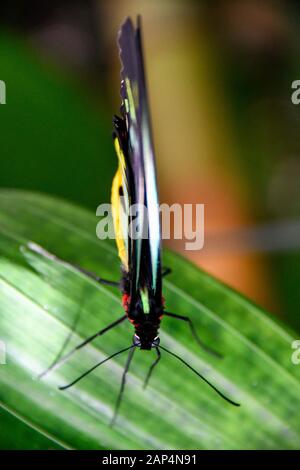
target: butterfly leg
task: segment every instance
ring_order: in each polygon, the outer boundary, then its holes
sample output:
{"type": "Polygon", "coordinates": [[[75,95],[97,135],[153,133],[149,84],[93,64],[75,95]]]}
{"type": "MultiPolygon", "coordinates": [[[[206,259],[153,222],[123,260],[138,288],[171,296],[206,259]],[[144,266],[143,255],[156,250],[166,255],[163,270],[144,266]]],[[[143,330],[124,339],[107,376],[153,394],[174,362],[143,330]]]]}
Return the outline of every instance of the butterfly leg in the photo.
{"type": "Polygon", "coordinates": [[[192,321],[189,317],[175,314],[170,312],[165,311],[163,315],[170,317],[183,321],[187,322],[189,324],[191,332],[195,340],[199,345],[203,349],[207,352],[217,357],[221,358],[224,356],[218,352],[208,346],[204,343],[203,342],[198,335],[198,334],[192,321]]]}
{"type": "Polygon", "coordinates": [[[161,358],[161,354],[158,348],[159,347],[154,348],[156,349],[157,357],[150,367],[144,382],[143,388],[145,389],[147,386],[151,377],[153,371],[156,365],[157,365],[161,358]]]}
{"type": "Polygon", "coordinates": [[[111,428],[113,426],[116,420],[120,406],[123,397],[126,381],[126,376],[130,366],[130,364],[132,360],[135,349],[135,347],[133,347],[133,348],[129,350],[129,352],[128,356],[122,376],[121,386],[120,389],[115,408],[114,414],[110,424],[111,428]]]}
{"type": "Polygon", "coordinates": [[[55,255],[49,252],[39,245],[33,242],[29,242],[27,246],[31,251],[58,263],[62,265],[70,267],[78,271],[97,282],[101,284],[107,285],[120,288],[120,283],[115,281],[109,280],[104,279],[89,271],[75,264],[65,261],[61,259],[55,255]]]}
{"type": "Polygon", "coordinates": [[[120,288],[120,283],[121,282],[104,279],[89,271],[75,264],[74,265],[72,264],[73,267],[90,278],[101,284],[120,288]]]}
{"type": "Polygon", "coordinates": [[[59,359],[55,362],[43,372],[39,375],[39,378],[42,378],[52,370],[57,368],[58,366],[63,364],[64,363],[77,351],[82,348],[86,345],[91,342],[96,338],[103,335],[105,333],[124,321],[127,317],[127,315],[123,315],[123,316],[110,324],[108,326],[89,337],[85,340],[72,349],[71,351],[64,356],[59,359]]]}
{"type": "Polygon", "coordinates": [[[170,274],[171,272],[172,274],[172,269],[167,267],[164,267],[162,270],[162,277],[164,277],[170,274]]]}

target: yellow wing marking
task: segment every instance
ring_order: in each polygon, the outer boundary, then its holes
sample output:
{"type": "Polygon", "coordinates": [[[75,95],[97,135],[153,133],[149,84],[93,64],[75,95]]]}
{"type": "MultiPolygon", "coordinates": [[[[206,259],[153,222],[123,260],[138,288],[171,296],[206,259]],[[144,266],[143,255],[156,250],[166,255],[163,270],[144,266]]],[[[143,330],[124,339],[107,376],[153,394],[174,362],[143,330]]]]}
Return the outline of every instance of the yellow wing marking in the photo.
{"type": "Polygon", "coordinates": [[[126,167],[124,155],[119,144],[118,138],[115,138],[114,142],[115,148],[118,158],[119,166],[112,183],[111,197],[113,221],[116,241],[119,256],[123,266],[128,272],[128,231],[126,211],[129,203],[128,188],[125,171],[126,167]],[[124,207],[121,202],[119,189],[122,188],[124,200],[127,207],[124,207]]]}

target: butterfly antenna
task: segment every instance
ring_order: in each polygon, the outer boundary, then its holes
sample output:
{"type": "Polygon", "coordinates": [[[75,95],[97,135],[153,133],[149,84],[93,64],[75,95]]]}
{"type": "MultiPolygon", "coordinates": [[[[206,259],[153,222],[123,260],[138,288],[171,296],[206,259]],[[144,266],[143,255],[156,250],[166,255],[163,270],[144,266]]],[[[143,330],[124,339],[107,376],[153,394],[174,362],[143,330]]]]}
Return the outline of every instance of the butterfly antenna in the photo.
{"type": "Polygon", "coordinates": [[[98,337],[103,335],[105,333],[119,324],[127,318],[126,314],[103,329],[94,334],[83,341],[75,347],[68,353],[61,357],[61,353],[64,349],[66,345],[69,340],[69,336],[58,356],[53,362],[46,370],[39,374],[38,378],[40,379],[47,375],[51,371],[56,369],[67,361],[74,353],[88,344],[98,337]]]}
{"type": "Polygon", "coordinates": [[[87,371],[70,383],[64,386],[60,386],[59,389],[61,390],[65,390],[69,388],[78,382],[90,373],[95,370],[95,369],[116,356],[133,348],[137,346],[134,345],[131,345],[131,346],[118,351],[119,352],[117,352],[106,358],[95,365],[87,371]]]}
{"type": "Polygon", "coordinates": [[[241,405],[233,401],[227,397],[211,383],[202,375],[197,371],[183,359],[179,356],[171,351],[160,345],[159,348],[165,351],[180,361],[191,370],[199,377],[205,382],[220,396],[226,401],[231,404],[235,406],[239,406],[241,405]]]}
{"type": "Polygon", "coordinates": [[[111,421],[110,426],[113,427],[117,417],[122,400],[125,388],[126,380],[126,376],[130,366],[132,360],[136,345],[132,345],[130,349],[128,356],[122,376],[121,386],[117,400],[113,417],[111,421]]]}

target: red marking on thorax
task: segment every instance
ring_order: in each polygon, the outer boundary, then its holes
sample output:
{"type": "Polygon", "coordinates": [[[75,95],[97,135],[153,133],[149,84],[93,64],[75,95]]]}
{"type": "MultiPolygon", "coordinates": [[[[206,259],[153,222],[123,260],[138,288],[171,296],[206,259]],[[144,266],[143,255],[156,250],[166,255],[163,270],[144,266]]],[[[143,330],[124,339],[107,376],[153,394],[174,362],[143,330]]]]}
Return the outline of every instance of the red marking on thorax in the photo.
{"type": "MultiPolygon", "coordinates": [[[[130,296],[128,293],[124,293],[122,296],[122,305],[127,315],[129,320],[132,324],[135,324],[135,321],[128,317],[130,303],[130,296]]],[[[162,295],[162,305],[164,309],[165,307],[165,299],[162,295]]],[[[163,315],[163,312],[159,317],[159,319],[161,319],[163,315]]]]}
{"type": "MultiPolygon", "coordinates": [[[[161,298],[163,310],[165,308],[165,304],[166,302],[164,297],[162,296],[161,298]]],[[[163,311],[159,317],[159,320],[161,320],[163,316],[163,311]]]]}
{"type": "Polygon", "coordinates": [[[123,293],[122,300],[122,305],[124,309],[126,312],[127,314],[128,312],[128,311],[130,303],[130,295],[126,293],[124,295],[123,293]]]}
{"type": "Polygon", "coordinates": [[[128,312],[129,314],[130,299],[130,295],[126,293],[122,295],[122,305],[125,311],[130,322],[134,325],[136,325],[135,324],[134,320],[129,317],[128,312]]]}

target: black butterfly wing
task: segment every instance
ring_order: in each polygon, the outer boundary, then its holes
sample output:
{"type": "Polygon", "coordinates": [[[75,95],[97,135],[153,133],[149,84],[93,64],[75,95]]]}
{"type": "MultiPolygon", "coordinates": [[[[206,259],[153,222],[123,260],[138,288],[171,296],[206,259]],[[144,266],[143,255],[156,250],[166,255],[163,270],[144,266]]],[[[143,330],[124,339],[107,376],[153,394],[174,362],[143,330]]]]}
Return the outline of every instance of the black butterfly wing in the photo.
{"type": "Polygon", "coordinates": [[[156,176],[155,161],[152,138],[149,108],[146,88],[141,36],[141,24],[139,18],[136,29],[128,17],[121,27],[118,38],[122,66],[121,75],[122,79],[121,86],[122,106],[121,111],[126,124],[127,134],[127,156],[132,175],[132,183],[131,188],[132,202],[146,207],[148,212],[138,211],[136,222],[140,229],[143,228],[147,235],[145,239],[140,238],[130,240],[130,271],[132,275],[136,290],[147,288],[157,297],[161,299],[161,273],[160,250],[160,228],[159,205],[156,176]]]}

